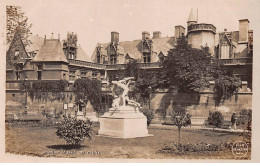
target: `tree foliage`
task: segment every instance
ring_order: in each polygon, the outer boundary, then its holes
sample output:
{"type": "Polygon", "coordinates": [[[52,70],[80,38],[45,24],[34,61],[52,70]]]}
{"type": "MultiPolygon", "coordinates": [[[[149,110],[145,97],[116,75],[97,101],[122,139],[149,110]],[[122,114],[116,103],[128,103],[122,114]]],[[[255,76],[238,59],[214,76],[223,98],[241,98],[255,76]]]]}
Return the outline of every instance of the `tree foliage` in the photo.
{"type": "Polygon", "coordinates": [[[32,24],[28,24],[28,18],[22,10],[20,6],[6,6],[6,33],[7,31],[6,40],[8,46],[11,42],[16,32],[20,35],[22,40],[23,40],[25,46],[26,46],[32,43],[31,42],[28,38],[30,34],[30,29],[32,26],[32,24]]]}
{"type": "Polygon", "coordinates": [[[20,90],[25,90],[23,91],[29,92],[31,99],[35,99],[34,98],[42,100],[43,98],[46,102],[47,99],[53,100],[58,99],[63,99],[64,96],[60,93],[64,92],[66,87],[68,87],[68,81],[66,80],[55,80],[51,81],[47,80],[39,80],[32,82],[31,82],[27,80],[23,80],[20,84],[20,90]]]}
{"type": "Polygon", "coordinates": [[[209,125],[213,125],[215,127],[221,127],[223,123],[224,119],[222,113],[218,111],[214,111],[216,112],[209,112],[209,114],[208,121],[209,125]]]}
{"type": "Polygon", "coordinates": [[[141,109],[141,112],[146,116],[147,120],[147,126],[149,126],[152,120],[153,118],[154,120],[154,114],[153,110],[145,109],[141,109]]]}
{"type": "Polygon", "coordinates": [[[102,92],[101,85],[101,81],[96,79],[93,80],[88,78],[83,78],[85,79],[77,79],[74,83],[74,90],[73,90],[76,95],[76,102],[80,100],[84,101],[86,103],[89,101],[97,112],[101,111],[101,107],[100,109],[101,104],[102,92]]]}
{"type": "Polygon", "coordinates": [[[251,131],[252,125],[252,110],[250,109],[244,109],[239,112],[240,116],[238,118],[238,123],[242,125],[244,125],[245,129],[249,130],[250,131],[251,131]]]}
{"type": "Polygon", "coordinates": [[[161,80],[158,85],[161,88],[166,88],[175,93],[197,93],[204,90],[209,87],[209,82],[214,80],[215,84],[215,97],[216,105],[223,101],[235,93],[238,88],[241,84],[240,79],[236,77],[229,71],[220,64],[217,59],[210,55],[208,47],[202,47],[201,49],[197,49],[193,48],[184,41],[182,41],[173,49],[169,50],[168,54],[165,58],[162,63],[162,68],[157,76],[158,76],[157,80],[161,80]]]}
{"type": "Polygon", "coordinates": [[[85,120],[77,120],[76,117],[68,117],[64,116],[64,120],[56,125],[56,130],[57,128],[56,135],[61,139],[65,139],[68,145],[79,145],[80,143],[80,142],[84,141],[86,137],[90,139],[92,138],[92,123],[89,119],[85,120]]]}
{"type": "Polygon", "coordinates": [[[175,106],[171,116],[171,118],[174,123],[178,128],[178,136],[179,134],[178,140],[179,145],[180,143],[180,132],[182,127],[185,126],[191,125],[190,116],[191,115],[187,114],[186,108],[182,106],[175,106]]]}
{"type": "Polygon", "coordinates": [[[140,69],[138,65],[137,60],[133,60],[131,61],[130,62],[126,64],[125,75],[127,77],[134,77],[136,81],[138,78],[140,69]]]}

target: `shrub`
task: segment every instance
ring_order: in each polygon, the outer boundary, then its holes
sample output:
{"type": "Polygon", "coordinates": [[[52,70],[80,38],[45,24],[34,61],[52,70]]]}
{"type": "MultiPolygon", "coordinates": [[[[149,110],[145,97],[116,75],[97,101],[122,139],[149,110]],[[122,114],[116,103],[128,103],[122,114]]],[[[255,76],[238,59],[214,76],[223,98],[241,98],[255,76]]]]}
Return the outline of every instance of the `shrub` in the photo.
{"type": "Polygon", "coordinates": [[[222,143],[210,144],[203,142],[199,142],[201,143],[193,144],[181,144],[173,143],[173,144],[169,146],[169,145],[164,147],[160,150],[157,152],[162,153],[171,153],[180,155],[184,154],[188,154],[202,152],[211,152],[222,151],[227,149],[231,149],[233,144],[233,143],[228,142],[222,143]]]}
{"type": "Polygon", "coordinates": [[[221,127],[223,123],[224,119],[222,113],[218,111],[214,111],[216,112],[209,112],[209,114],[208,121],[209,125],[213,125],[215,127],[221,127]]]}
{"type": "Polygon", "coordinates": [[[64,139],[66,140],[67,144],[72,145],[79,145],[81,141],[84,141],[86,136],[89,139],[91,139],[92,130],[92,123],[89,119],[85,120],[78,120],[74,117],[68,117],[64,116],[64,120],[56,125],[57,130],[56,133],[56,134],[59,138],[64,139]]]}
{"type": "Polygon", "coordinates": [[[251,131],[252,123],[252,110],[250,109],[245,109],[241,110],[239,114],[241,115],[238,117],[238,123],[245,126],[245,129],[249,130],[250,131],[251,131]]]}
{"type": "Polygon", "coordinates": [[[154,120],[154,115],[153,110],[145,109],[141,111],[143,112],[142,113],[146,116],[147,120],[147,126],[149,126],[152,120],[153,118],[154,120]]]}

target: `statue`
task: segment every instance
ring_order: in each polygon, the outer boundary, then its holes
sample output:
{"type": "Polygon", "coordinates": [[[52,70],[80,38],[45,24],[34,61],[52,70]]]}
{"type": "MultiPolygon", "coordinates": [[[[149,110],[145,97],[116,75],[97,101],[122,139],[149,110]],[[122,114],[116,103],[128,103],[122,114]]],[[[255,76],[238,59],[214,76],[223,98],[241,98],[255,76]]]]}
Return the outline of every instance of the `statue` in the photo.
{"type": "Polygon", "coordinates": [[[118,81],[111,81],[112,94],[114,95],[114,99],[112,104],[112,108],[111,108],[100,117],[100,128],[98,134],[101,136],[106,136],[118,138],[131,138],[152,136],[148,134],[147,125],[147,119],[145,115],[139,110],[140,104],[134,101],[129,99],[128,93],[130,89],[129,86],[131,82],[133,82],[134,77],[128,77],[118,81]],[[117,86],[120,87],[120,91],[116,88],[117,86]]]}
{"type": "Polygon", "coordinates": [[[129,89],[129,84],[134,81],[131,81],[135,78],[131,77],[127,77],[123,79],[118,81],[112,81],[112,84],[114,84],[118,86],[123,89],[122,95],[118,96],[117,95],[113,101],[112,107],[116,109],[119,107],[124,107],[128,105],[134,106],[134,107],[139,109],[140,108],[140,104],[132,100],[130,100],[128,95],[129,89]],[[120,103],[120,98],[122,101],[122,103],[120,103]]]}

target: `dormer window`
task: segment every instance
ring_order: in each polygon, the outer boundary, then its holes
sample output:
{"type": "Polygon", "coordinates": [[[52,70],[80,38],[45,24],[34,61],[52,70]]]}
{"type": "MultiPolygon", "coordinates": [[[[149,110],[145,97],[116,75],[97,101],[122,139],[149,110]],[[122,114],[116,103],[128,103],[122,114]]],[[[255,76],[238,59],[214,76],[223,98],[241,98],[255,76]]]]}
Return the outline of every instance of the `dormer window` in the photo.
{"type": "Polygon", "coordinates": [[[97,63],[101,63],[101,57],[99,53],[97,56],[97,63]]]}
{"type": "Polygon", "coordinates": [[[143,53],[143,57],[144,63],[150,63],[151,61],[151,53],[143,53]]]}
{"type": "Polygon", "coordinates": [[[16,50],[15,53],[15,57],[19,56],[19,50],[16,50]]]}
{"type": "Polygon", "coordinates": [[[117,56],[115,54],[111,54],[113,55],[110,55],[110,64],[116,64],[117,62],[117,56]]]}
{"type": "Polygon", "coordinates": [[[14,60],[18,60],[17,59],[19,56],[19,52],[20,54],[19,50],[15,50],[14,59],[14,60]]]}

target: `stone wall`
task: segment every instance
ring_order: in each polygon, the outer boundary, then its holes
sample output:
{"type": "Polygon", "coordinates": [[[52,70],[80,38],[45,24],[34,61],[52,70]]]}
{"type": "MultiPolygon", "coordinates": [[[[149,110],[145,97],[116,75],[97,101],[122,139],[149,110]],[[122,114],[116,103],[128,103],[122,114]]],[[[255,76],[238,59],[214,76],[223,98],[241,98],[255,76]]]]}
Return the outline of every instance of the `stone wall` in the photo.
{"type": "MultiPolygon", "coordinates": [[[[239,112],[243,109],[252,108],[252,92],[240,92],[227,100],[222,104],[216,107],[215,105],[214,94],[211,90],[210,91],[199,93],[201,94],[186,93],[175,95],[171,93],[163,92],[151,93],[151,108],[155,114],[155,118],[152,123],[162,123],[166,121],[170,122],[170,115],[173,110],[174,106],[181,105],[186,105],[188,109],[189,114],[192,115],[191,121],[193,125],[202,125],[208,117],[210,111],[218,111],[222,112],[225,120],[230,120],[231,116],[233,112],[239,112]]],[[[73,104],[75,100],[75,95],[71,92],[64,92],[66,100],[57,100],[53,101],[47,100],[48,101],[34,100],[32,101],[28,94],[27,101],[27,106],[29,111],[34,112],[40,113],[43,107],[44,108],[48,109],[52,107],[58,111],[62,111],[68,113],[73,113],[72,107],[67,110],[64,110],[64,103],[73,104]]],[[[17,91],[8,90],[6,94],[6,113],[15,113],[22,112],[24,108],[25,98],[25,94],[21,92],[17,91]]],[[[93,108],[90,103],[87,103],[83,111],[87,112],[88,115],[90,115],[94,112],[93,108]]],[[[148,106],[143,105],[143,109],[148,109],[148,106]]]]}
{"type": "Polygon", "coordinates": [[[186,105],[188,112],[192,116],[191,120],[193,125],[202,125],[208,117],[210,111],[220,111],[223,115],[225,120],[230,120],[231,116],[233,112],[239,112],[243,109],[252,108],[252,92],[241,92],[236,95],[234,95],[227,100],[222,103],[217,107],[214,98],[214,93],[209,91],[202,93],[198,94],[186,93],[175,96],[170,93],[157,93],[152,95],[151,103],[151,107],[154,111],[157,118],[157,122],[161,123],[165,121],[170,121],[170,113],[172,112],[175,105],[186,105]]]}

